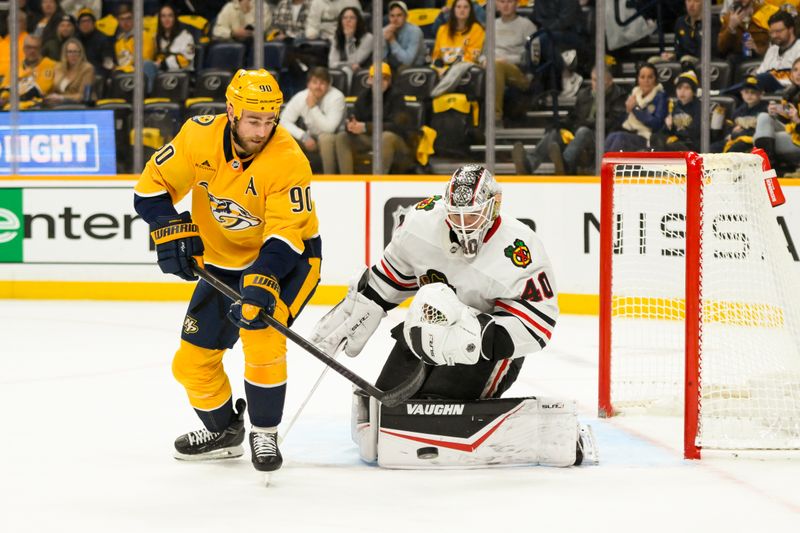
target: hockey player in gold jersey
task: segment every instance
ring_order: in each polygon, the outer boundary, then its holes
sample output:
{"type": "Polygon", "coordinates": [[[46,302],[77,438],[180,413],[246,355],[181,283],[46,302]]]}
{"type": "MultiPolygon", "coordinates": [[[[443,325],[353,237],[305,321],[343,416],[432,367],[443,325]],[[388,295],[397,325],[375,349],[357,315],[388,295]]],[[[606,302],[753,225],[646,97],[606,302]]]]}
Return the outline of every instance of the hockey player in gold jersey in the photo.
{"type": "Polygon", "coordinates": [[[277,428],[282,416],[287,381],[286,339],[258,317],[263,310],[284,324],[290,325],[311,297],[320,279],[321,248],[316,213],[310,190],[311,169],[305,155],[290,134],[277,123],[283,98],[275,78],[265,70],[238,70],[226,91],[227,114],[195,117],[187,121],[173,141],[159,149],[148,162],[135,188],[135,209],[150,225],[161,271],[189,280],[197,279],[192,269],[194,260],[241,292],[242,300],[229,306],[224,297],[202,279],[196,286],[184,322],[180,345],[173,359],[173,374],[186,389],[190,402],[205,427],[179,437],[175,443],[177,459],[212,459],[242,456],[245,400],[233,401],[231,387],[222,365],[223,353],[241,337],[245,356],[245,390],[252,429],[250,436],[253,465],[260,471],[279,469],[282,461],[277,445],[277,428]],[[192,192],[192,212],[177,213],[173,205],[192,192]]]}

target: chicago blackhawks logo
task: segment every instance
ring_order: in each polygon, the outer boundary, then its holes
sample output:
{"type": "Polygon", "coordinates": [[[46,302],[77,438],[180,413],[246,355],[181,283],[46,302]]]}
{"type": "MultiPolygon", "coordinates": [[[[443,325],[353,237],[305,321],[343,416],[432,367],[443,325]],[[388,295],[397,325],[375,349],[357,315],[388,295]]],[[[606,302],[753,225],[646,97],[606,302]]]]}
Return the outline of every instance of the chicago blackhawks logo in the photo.
{"type": "Polygon", "coordinates": [[[515,239],[514,243],[504,249],[505,256],[511,259],[512,263],[520,268],[524,268],[531,264],[532,261],[530,251],[526,244],[520,239],[515,239]]]}
{"type": "Polygon", "coordinates": [[[262,221],[248,212],[245,208],[233,200],[224,198],[216,198],[208,189],[208,183],[204,181],[198,183],[206,189],[212,214],[217,222],[219,222],[225,229],[233,231],[243,230],[260,225],[262,221]]]}
{"type": "Polygon", "coordinates": [[[416,204],[415,209],[418,210],[422,210],[429,211],[433,209],[434,205],[437,200],[441,199],[441,195],[436,195],[425,199],[416,204]]]}

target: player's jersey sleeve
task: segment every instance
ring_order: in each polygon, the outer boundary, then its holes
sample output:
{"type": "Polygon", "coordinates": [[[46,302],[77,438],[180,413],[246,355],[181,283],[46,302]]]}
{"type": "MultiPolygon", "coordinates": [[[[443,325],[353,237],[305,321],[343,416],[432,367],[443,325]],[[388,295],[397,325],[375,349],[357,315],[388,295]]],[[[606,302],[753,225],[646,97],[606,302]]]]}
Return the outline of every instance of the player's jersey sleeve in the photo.
{"type": "Polygon", "coordinates": [[[391,308],[401,303],[409,297],[414,295],[419,288],[413,265],[415,263],[410,244],[412,239],[408,217],[413,217],[414,213],[409,211],[405,222],[395,232],[392,239],[385,249],[380,259],[372,266],[368,286],[383,302],[377,302],[385,308],[391,308]]]}
{"type": "Polygon", "coordinates": [[[505,348],[505,356],[513,358],[520,357],[541,351],[550,341],[559,313],[555,280],[550,262],[541,244],[533,234],[524,240],[517,240],[506,252],[514,256],[514,260],[521,264],[530,261],[511,281],[506,291],[507,297],[496,298],[492,314],[496,325],[504,329],[512,346],[505,348]]]}
{"type": "Polygon", "coordinates": [[[166,214],[148,209],[148,204],[164,203],[165,195],[169,195],[172,204],[177,203],[191,191],[195,175],[195,171],[189,146],[196,141],[202,147],[213,140],[198,138],[201,133],[191,122],[187,121],[177,136],[169,143],[160,148],[148,161],[134,189],[137,212],[141,214],[146,221],[154,215],[166,214]]]}
{"type": "Polygon", "coordinates": [[[294,158],[295,163],[283,173],[287,178],[280,186],[269,193],[266,200],[263,235],[264,244],[257,260],[256,268],[263,266],[280,278],[287,274],[304,254],[307,255],[306,246],[308,241],[318,237],[318,220],[311,194],[311,170],[306,158],[294,158]]]}

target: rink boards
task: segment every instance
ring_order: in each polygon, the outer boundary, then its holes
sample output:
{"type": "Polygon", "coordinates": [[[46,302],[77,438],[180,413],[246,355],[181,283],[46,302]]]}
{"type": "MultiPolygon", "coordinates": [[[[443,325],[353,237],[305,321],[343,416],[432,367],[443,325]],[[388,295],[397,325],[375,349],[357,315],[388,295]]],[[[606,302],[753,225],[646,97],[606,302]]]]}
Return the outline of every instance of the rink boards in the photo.
{"type": "MultiPolygon", "coordinates": [[[[180,300],[188,297],[192,286],[167,278],[157,269],[146,223],[137,217],[132,204],[135,176],[65,177],[29,176],[20,179],[0,178],[0,298],[43,298],[148,300],[180,300]]],[[[314,176],[312,194],[319,217],[323,248],[322,284],[313,302],[332,305],[343,295],[346,283],[361,264],[375,262],[407,210],[424,198],[442,193],[448,176],[314,176]]],[[[503,188],[503,214],[517,218],[535,228],[546,248],[555,270],[563,313],[595,313],[597,308],[600,185],[596,178],[498,176],[503,188]]],[[[796,265],[798,258],[794,243],[800,238],[800,191],[791,180],[782,180],[788,203],[773,210],[796,265]]],[[[645,217],[652,222],[653,242],[658,242],[659,220],[669,213],[647,212],[645,217]]],[[[178,207],[189,208],[188,197],[178,207]]],[[[655,246],[647,253],[662,254],[655,246]]]]}

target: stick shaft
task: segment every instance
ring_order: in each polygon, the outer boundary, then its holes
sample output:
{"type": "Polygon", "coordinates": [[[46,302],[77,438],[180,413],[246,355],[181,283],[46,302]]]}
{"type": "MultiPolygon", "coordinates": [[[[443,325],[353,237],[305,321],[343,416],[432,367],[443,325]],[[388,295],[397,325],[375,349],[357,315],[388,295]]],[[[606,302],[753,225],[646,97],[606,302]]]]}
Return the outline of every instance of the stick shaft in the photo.
{"type": "MultiPolygon", "coordinates": [[[[411,397],[423,384],[427,376],[427,367],[421,361],[414,373],[409,379],[390,391],[382,391],[322,351],[309,341],[299,335],[270,315],[262,311],[260,318],[283,335],[368,394],[389,406],[396,405],[411,397]]],[[[241,300],[239,293],[214,275],[205,269],[195,266],[194,271],[202,279],[233,301],[241,300]]]]}

